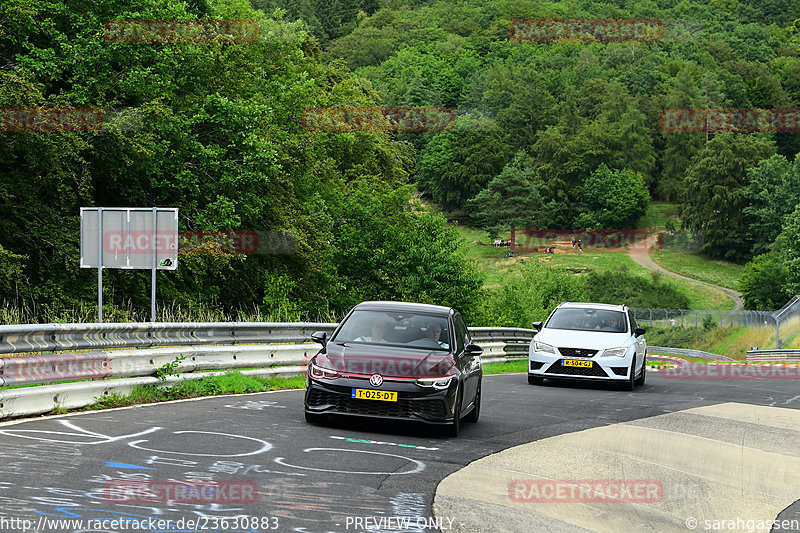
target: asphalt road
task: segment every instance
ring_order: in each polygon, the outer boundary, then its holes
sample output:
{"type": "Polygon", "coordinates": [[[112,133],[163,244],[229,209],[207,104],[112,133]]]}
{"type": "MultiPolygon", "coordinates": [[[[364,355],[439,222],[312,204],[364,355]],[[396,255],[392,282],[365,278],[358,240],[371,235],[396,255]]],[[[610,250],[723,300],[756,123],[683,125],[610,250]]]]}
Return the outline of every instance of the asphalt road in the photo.
{"type": "MultiPolygon", "coordinates": [[[[539,464],[547,457],[549,468],[560,461],[573,466],[584,464],[572,451],[582,436],[591,435],[605,442],[642,426],[669,427],[671,432],[705,441],[733,443],[734,448],[718,455],[719,464],[728,469],[742,471],[756,449],[779,468],[785,448],[796,450],[800,434],[788,419],[769,422],[759,414],[737,426],[720,419],[719,428],[691,422],[707,412],[687,410],[725,406],[773,406],[781,409],[755,412],[793,414],[800,404],[797,381],[784,380],[699,381],[666,379],[651,371],[645,386],[631,393],[606,385],[568,384],[528,385],[524,375],[484,376],[482,416],[477,424],[462,424],[462,436],[448,439],[425,425],[340,419],[317,427],[303,421],[302,390],[201,399],[0,424],[0,531],[30,532],[81,531],[96,533],[108,531],[292,531],[310,533],[357,531],[478,531],[480,520],[491,520],[495,531],[529,531],[519,516],[506,518],[496,505],[482,514],[480,497],[467,495],[480,491],[481,477],[453,484],[465,466],[482,458],[513,461],[490,469],[515,471],[514,456],[498,454],[518,454],[520,463],[539,464]],[[165,504],[158,499],[187,481],[219,481],[214,493],[186,490],[165,504]],[[438,488],[447,477],[450,496],[463,491],[468,507],[432,505],[438,488]],[[553,447],[554,439],[571,439],[567,448],[553,447]],[[749,442],[762,430],[761,444],[749,442]],[[652,417],[681,415],[686,419],[652,417]]],[[[550,511],[536,514],[539,531],[602,531],[601,527],[567,525],[552,513],[580,513],[573,507],[550,511]]],[[[692,454],[684,442],[662,437],[649,440],[646,449],[665,454],[692,454]]],[[[699,484],[690,498],[707,511],[718,495],[713,487],[699,484]]],[[[724,497],[736,507],[752,497],[736,487],[724,497]]],[[[800,510],[791,500],[779,517],[800,519],[800,510]]],[[[767,487],[774,472],[757,471],[749,475],[767,487]]],[[[713,455],[683,468],[701,469],[715,461],[713,455]]],[[[800,490],[798,478],[774,481],[776,486],[794,483],[800,490]]],[[[756,518],[775,519],[777,514],[756,518]]],[[[786,471],[794,475],[794,463],[786,471]]]]}

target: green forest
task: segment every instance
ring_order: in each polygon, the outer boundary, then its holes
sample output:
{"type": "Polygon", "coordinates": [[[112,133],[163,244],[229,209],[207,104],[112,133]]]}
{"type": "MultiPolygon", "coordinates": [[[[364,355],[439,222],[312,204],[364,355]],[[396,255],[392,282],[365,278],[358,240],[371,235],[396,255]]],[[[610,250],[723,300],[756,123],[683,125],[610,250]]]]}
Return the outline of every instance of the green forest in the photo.
{"type": "MultiPolygon", "coordinates": [[[[464,257],[458,230],[426,205],[464,213],[474,225],[487,229],[634,228],[652,200],[679,203],[682,228],[699,234],[706,255],[747,265],[741,286],[748,308],[775,309],[800,290],[800,134],[791,132],[719,133],[662,131],[658,120],[665,108],[800,108],[800,0],[676,0],[535,2],[524,0],[409,1],[401,0],[95,0],[4,0],[0,5],[0,108],[64,108],[135,109],[136,127],[107,126],[95,131],[24,132],[0,130],[0,304],[32,310],[34,320],[96,300],[96,270],[80,269],[79,207],[178,207],[180,230],[234,230],[282,232],[298,243],[292,253],[181,255],[178,271],[158,273],[159,303],[189,310],[218,309],[233,319],[255,313],[281,320],[332,319],[364,299],[408,300],[456,306],[478,325],[520,325],[561,300],[589,294],[601,300],[619,279],[579,279],[564,272],[532,267],[507,286],[487,295],[479,270],[464,257]],[[300,126],[304,108],[375,107],[450,107],[459,117],[450,130],[425,132],[311,132],[300,126]],[[663,38],[652,42],[516,42],[509,39],[509,22],[519,18],[645,18],[663,21],[663,38]],[[106,21],[129,20],[253,20],[259,29],[256,42],[142,43],[108,42],[103,33],[106,21]],[[523,317],[508,308],[535,289],[523,317]]],[[[105,297],[111,319],[131,319],[131,310],[149,310],[150,272],[105,270],[105,297]]],[[[641,290],[657,299],[635,303],[664,307],[672,297],[656,281],[641,290]]]]}

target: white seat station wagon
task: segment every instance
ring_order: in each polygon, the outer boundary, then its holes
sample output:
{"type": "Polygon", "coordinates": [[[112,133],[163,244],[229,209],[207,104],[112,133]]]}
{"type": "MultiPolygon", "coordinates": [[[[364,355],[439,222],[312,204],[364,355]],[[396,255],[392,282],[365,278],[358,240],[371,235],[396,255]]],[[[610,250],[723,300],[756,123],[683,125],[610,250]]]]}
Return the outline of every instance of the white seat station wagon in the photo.
{"type": "Polygon", "coordinates": [[[538,332],[531,341],[529,352],[528,380],[530,384],[540,385],[546,379],[602,380],[623,383],[627,390],[634,390],[635,386],[644,384],[646,376],[646,352],[645,329],[637,327],[633,314],[627,306],[593,303],[564,302],[556,307],[543,325],[540,321],[532,324],[538,332]]]}

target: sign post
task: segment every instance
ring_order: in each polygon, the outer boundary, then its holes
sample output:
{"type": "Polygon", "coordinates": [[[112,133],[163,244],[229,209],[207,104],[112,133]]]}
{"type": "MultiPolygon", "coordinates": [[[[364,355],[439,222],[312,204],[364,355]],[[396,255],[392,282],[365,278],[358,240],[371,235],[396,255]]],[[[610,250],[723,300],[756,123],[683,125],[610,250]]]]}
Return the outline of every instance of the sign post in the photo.
{"type": "MultiPolygon", "coordinates": [[[[102,277],[103,261],[102,253],[98,253],[98,323],[102,323],[102,297],[103,279],[102,277]]],[[[102,240],[103,230],[102,226],[103,208],[98,208],[98,213],[97,220],[98,230],[97,234],[98,250],[102,250],[102,240]]],[[[83,231],[81,233],[83,236],[83,231]]]]}
{"type": "Polygon", "coordinates": [[[156,322],[156,278],[157,270],[176,270],[178,250],[178,210],[174,208],[81,208],[81,268],[98,268],[98,322],[102,322],[102,272],[104,268],[139,269],[151,269],[151,321],[156,322]]]}

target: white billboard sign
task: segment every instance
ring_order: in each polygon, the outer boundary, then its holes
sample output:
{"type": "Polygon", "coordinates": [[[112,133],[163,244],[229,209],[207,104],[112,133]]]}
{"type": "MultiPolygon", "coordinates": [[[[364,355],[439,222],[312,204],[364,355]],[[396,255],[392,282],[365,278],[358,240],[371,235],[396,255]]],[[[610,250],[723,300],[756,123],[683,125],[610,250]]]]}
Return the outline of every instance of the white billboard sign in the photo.
{"type": "Polygon", "coordinates": [[[101,268],[176,270],[178,263],[178,210],[174,208],[81,208],[81,268],[101,268]],[[102,258],[98,251],[102,249],[102,258]]]}
{"type": "Polygon", "coordinates": [[[81,243],[80,268],[98,268],[98,322],[102,322],[103,294],[103,284],[102,273],[104,268],[133,269],[151,269],[151,320],[155,323],[156,311],[156,270],[176,270],[178,265],[178,210],[174,208],[95,208],[80,208],[80,227],[81,243]]]}

